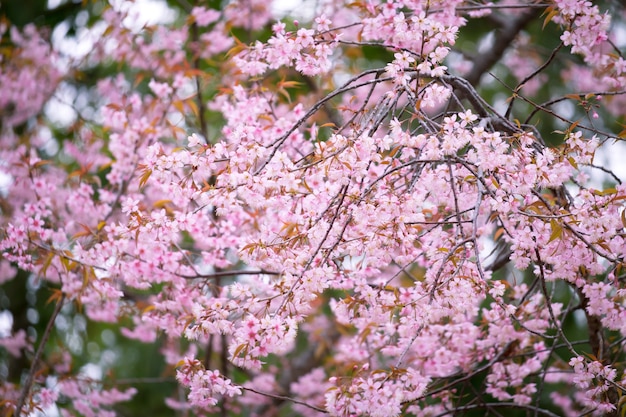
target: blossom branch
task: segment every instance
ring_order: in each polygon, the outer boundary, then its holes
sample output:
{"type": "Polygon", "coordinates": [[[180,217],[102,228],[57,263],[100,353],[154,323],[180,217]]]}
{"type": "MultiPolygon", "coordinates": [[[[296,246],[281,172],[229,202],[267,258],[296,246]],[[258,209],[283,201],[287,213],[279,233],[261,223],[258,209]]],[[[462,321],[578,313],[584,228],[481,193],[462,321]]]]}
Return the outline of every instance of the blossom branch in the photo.
{"type": "Polygon", "coordinates": [[[264,392],[257,390],[253,388],[242,386],[241,389],[245,391],[249,391],[259,395],[283,401],[291,402],[297,404],[302,405],[316,411],[324,414],[328,414],[328,411],[324,409],[290,397],[285,396],[272,393],[264,392]]]}
{"type": "Polygon", "coordinates": [[[464,411],[485,409],[489,410],[493,408],[500,408],[523,409],[536,414],[534,415],[544,415],[550,417],[560,417],[549,410],[530,405],[522,405],[514,403],[501,402],[493,403],[488,403],[470,404],[462,406],[458,406],[444,412],[438,414],[434,417],[441,417],[449,415],[454,415],[460,412],[466,412],[464,411]]]}
{"type": "Polygon", "coordinates": [[[41,339],[32,361],[31,367],[27,375],[22,387],[21,393],[17,402],[14,415],[16,416],[20,416],[25,403],[34,382],[35,375],[38,370],[39,362],[43,353],[44,349],[52,330],[54,323],[64,304],[65,298],[65,294],[62,293],[58,300],[56,305],[41,337],[41,339]]]}

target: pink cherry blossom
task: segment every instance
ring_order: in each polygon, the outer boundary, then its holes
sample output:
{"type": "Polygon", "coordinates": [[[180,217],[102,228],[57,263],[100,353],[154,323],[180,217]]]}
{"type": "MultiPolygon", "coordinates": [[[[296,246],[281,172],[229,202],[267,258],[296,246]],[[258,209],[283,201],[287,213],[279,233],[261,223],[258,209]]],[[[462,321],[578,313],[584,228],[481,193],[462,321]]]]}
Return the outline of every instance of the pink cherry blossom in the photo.
{"type": "Polygon", "coordinates": [[[412,416],[514,411],[540,415],[618,415],[624,390],[624,343],[626,316],[624,281],[626,187],[619,171],[605,160],[625,135],[621,120],[626,68],[616,32],[624,17],[584,0],[557,0],[549,4],[403,0],[319,3],[307,13],[279,17],[268,1],[239,0],[218,11],[199,5],[174,5],[175,21],[135,27],[131,1],[87,11],[89,23],[75,32],[89,37],[91,48],[78,58],[61,47],[57,30],[1,23],[0,83],[6,91],[0,99],[0,306],[9,318],[0,328],[0,408],[16,415],[58,410],[60,415],[109,416],[137,405],[154,384],[163,384],[163,405],[190,415],[412,416]],[[52,106],[63,98],[73,110],[72,122],[55,121],[52,106]],[[145,353],[157,375],[136,375],[145,353]]]}

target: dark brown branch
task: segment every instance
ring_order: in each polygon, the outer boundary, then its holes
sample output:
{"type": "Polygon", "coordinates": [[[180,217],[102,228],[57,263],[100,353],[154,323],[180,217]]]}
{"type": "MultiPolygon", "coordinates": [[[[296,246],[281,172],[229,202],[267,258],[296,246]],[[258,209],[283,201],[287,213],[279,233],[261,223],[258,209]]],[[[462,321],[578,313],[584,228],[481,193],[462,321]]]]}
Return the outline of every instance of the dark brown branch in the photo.
{"type": "MultiPolygon", "coordinates": [[[[273,405],[278,407],[285,401],[297,402],[289,397],[291,384],[297,381],[302,377],[321,365],[321,361],[329,351],[329,346],[334,345],[341,335],[336,328],[330,328],[323,336],[324,342],[323,353],[316,344],[309,345],[306,351],[292,359],[289,359],[283,368],[284,370],[277,382],[282,392],[288,393],[286,397],[279,396],[274,398],[273,405]]],[[[264,413],[268,410],[268,406],[262,406],[256,410],[257,415],[267,415],[264,413]]]]}
{"type": "Polygon", "coordinates": [[[14,415],[18,417],[20,416],[25,403],[34,382],[34,377],[45,346],[51,333],[55,321],[63,306],[65,299],[65,295],[62,294],[48,322],[32,362],[31,367],[25,381],[24,382],[20,396],[16,405],[16,409],[14,415]]]}
{"type": "Polygon", "coordinates": [[[492,251],[487,257],[487,259],[491,258],[493,255],[493,259],[483,268],[487,271],[497,271],[507,265],[510,261],[511,252],[510,245],[503,239],[501,238],[496,241],[496,245],[492,251]]]}
{"type": "Polygon", "coordinates": [[[436,415],[436,417],[441,417],[449,415],[456,415],[465,411],[480,409],[503,408],[508,408],[513,410],[518,409],[532,411],[540,415],[543,415],[551,417],[558,417],[558,415],[546,409],[540,408],[530,405],[523,405],[510,402],[509,403],[503,402],[498,403],[492,403],[472,404],[456,407],[436,415]]]}
{"type": "Polygon", "coordinates": [[[469,83],[474,86],[478,85],[482,76],[494,65],[500,60],[513,41],[520,31],[539,15],[540,9],[532,9],[518,18],[510,22],[507,26],[496,32],[494,43],[490,49],[485,53],[478,55],[474,61],[473,66],[466,78],[469,83]]]}
{"type": "Polygon", "coordinates": [[[353,90],[363,86],[369,85],[391,80],[391,77],[379,78],[353,85],[354,82],[370,74],[380,74],[384,73],[384,69],[372,69],[363,72],[352,78],[340,87],[330,93],[313,105],[309,111],[303,116],[284,134],[273,143],[273,149],[267,158],[254,173],[254,175],[258,175],[272,159],[278,150],[287,139],[294,132],[308,120],[312,115],[316,113],[329,101],[335,97],[347,91],[353,90]]]}
{"type": "Polygon", "coordinates": [[[513,107],[514,101],[522,87],[533,78],[539,74],[545,69],[546,69],[551,62],[555,59],[556,55],[560,49],[565,45],[562,41],[552,52],[549,58],[543,64],[530,74],[521,81],[514,90],[514,93],[507,109],[504,116],[508,119],[513,107]]]}
{"type": "MultiPolygon", "coordinates": [[[[592,314],[587,310],[589,300],[582,291],[582,288],[576,288],[581,301],[581,306],[586,318],[589,337],[589,342],[592,353],[597,359],[599,361],[603,363],[611,363],[611,358],[609,357],[610,349],[600,317],[592,314]]],[[[605,394],[607,396],[610,403],[617,405],[620,396],[615,386],[611,386],[605,394]]],[[[607,414],[608,417],[618,417],[619,407],[607,414]]]]}
{"type": "MultiPolygon", "coordinates": [[[[578,354],[571,344],[569,340],[566,336],[556,317],[556,316],[552,307],[552,299],[549,294],[547,288],[545,274],[545,265],[543,261],[538,247],[535,245],[534,252],[537,259],[535,263],[539,268],[539,275],[538,277],[541,291],[544,297],[546,305],[550,318],[556,329],[558,335],[566,346],[570,353],[576,356],[578,354]]],[[[533,229],[531,226],[531,232],[533,229]]]]}
{"type": "MultiPolygon", "coordinates": [[[[228,360],[227,339],[226,335],[221,335],[220,338],[221,345],[220,358],[220,362],[221,368],[220,372],[225,376],[229,376],[229,364],[228,360]]],[[[227,397],[223,396],[220,406],[220,417],[227,417],[228,413],[227,401],[227,397]]]]}
{"type": "Polygon", "coordinates": [[[500,114],[480,96],[472,84],[467,79],[451,75],[445,75],[438,78],[439,80],[455,89],[460,99],[466,99],[471,105],[478,116],[488,119],[493,128],[500,131],[511,134],[522,133],[522,130],[500,114]]]}
{"type": "Polygon", "coordinates": [[[199,274],[191,276],[179,275],[181,278],[190,279],[196,279],[200,278],[205,279],[214,279],[224,277],[228,277],[242,275],[272,275],[277,276],[281,273],[276,272],[261,270],[228,270],[226,271],[221,271],[210,274],[199,274]]]}
{"type": "MultiPolygon", "coordinates": [[[[522,95],[518,95],[517,98],[524,101],[534,107],[536,111],[541,111],[572,126],[576,122],[565,117],[541,105],[522,95]]],[[[613,139],[620,141],[623,139],[616,135],[598,129],[592,126],[580,124],[575,125],[577,129],[584,130],[613,139]]],[[[504,86],[508,88],[513,93],[513,89],[508,86],[494,74],[489,74],[494,78],[500,82],[504,86]]],[[[626,94],[626,91],[621,91],[612,95],[619,95],[626,94]]],[[[501,116],[500,117],[504,120],[508,120],[501,116]]],[[[530,116],[526,119],[530,121],[530,116]]],[[[536,112],[532,111],[534,115],[536,112]]]]}
{"type": "Polygon", "coordinates": [[[591,349],[593,355],[601,362],[609,359],[607,356],[609,352],[609,345],[604,333],[604,329],[600,318],[597,316],[589,313],[587,309],[589,303],[589,299],[585,295],[580,288],[576,288],[581,301],[581,307],[585,314],[589,335],[589,342],[591,349]]]}
{"type": "Polygon", "coordinates": [[[249,391],[254,393],[260,395],[278,400],[284,401],[288,401],[293,403],[305,406],[321,413],[328,414],[327,410],[312,405],[302,401],[290,397],[259,391],[249,387],[242,387],[241,388],[246,391],[249,391]]]}
{"type": "MultiPolygon", "coordinates": [[[[208,132],[208,128],[205,116],[205,112],[204,101],[200,79],[200,75],[196,75],[195,78],[196,93],[196,98],[198,109],[198,120],[201,132],[207,142],[209,141],[208,132]]],[[[192,39],[197,48],[199,40],[199,33],[197,23],[192,23],[191,28],[192,39]]],[[[196,56],[193,61],[194,69],[200,71],[200,51],[199,50],[195,51],[196,56]]]]}

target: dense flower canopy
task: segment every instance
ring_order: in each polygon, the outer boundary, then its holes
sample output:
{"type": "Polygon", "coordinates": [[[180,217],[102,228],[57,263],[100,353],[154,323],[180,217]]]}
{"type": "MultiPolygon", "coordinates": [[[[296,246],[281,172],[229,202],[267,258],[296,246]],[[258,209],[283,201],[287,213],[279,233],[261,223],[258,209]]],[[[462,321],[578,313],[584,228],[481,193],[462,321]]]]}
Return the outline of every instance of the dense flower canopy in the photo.
{"type": "Polygon", "coordinates": [[[625,186],[619,168],[607,162],[622,144],[626,83],[625,11],[613,2],[595,4],[581,0],[528,1],[388,0],[303,2],[300,13],[281,15],[264,0],[170,2],[167,23],[142,23],[132,1],[88,2],[57,26],[0,20],[0,170],[2,174],[0,240],[0,309],[11,326],[0,327],[0,411],[9,415],[115,416],[149,412],[161,415],[443,416],[448,415],[619,415],[626,389],[625,186]]]}

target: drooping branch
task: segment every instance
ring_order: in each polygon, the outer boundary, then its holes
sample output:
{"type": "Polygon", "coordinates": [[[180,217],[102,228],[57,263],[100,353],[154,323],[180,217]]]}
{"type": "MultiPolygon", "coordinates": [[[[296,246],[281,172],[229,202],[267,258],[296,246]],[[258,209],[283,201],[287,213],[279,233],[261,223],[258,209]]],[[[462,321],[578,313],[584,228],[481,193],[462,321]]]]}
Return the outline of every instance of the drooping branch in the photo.
{"type": "Polygon", "coordinates": [[[467,74],[466,78],[469,83],[474,86],[478,85],[483,75],[502,58],[505,52],[511,45],[518,34],[532,21],[540,14],[541,10],[533,8],[514,20],[506,20],[506,26],[496,31],[494,38],[494,43],[488,51],[479,55],[474,59],[471,71],[467,74]]]}
{"type": "Polygon", "coordinates": [[[42,336],[34,357],[28,374],[23,384],[20,396],[17,403],[14,415],[19,417],[21,413],[32,387],[39,363],[45,347],[52,330],[54,323],[64,304],[65,298],[65,294],[62,293],[49,320],[42,336]]]}
{"type": "Polygon", "coordinates": [[[320,408],[299,400],[289,397],[272,393],[264,392],[252,388],[246,387],[241,387],[245,391],[249,391],[259,395],[271,398],[276,400],[283,401],[287,401],[305,406],[314,410],[321,413],[328,414],[327,410],[320,408]]]}
{"type": "Polygon", "coordinates": [[[510,402],[508,403],[503,402],[497,403],[486,403],[472,404],[456,407],[450,410],[448,410],[436,415],[436,417],[442,417],[452,415],[456,415],[463,412],[473,410],[479,410],[483,409],[492,411],[492,408],[506,408],[514,410],[517,409],[524,409],[529,412],[533,412],[537,415],[542,415],[550,417],[559,417],[558,415],[546,409],[530,405],[522,405],[510,402]]]}

